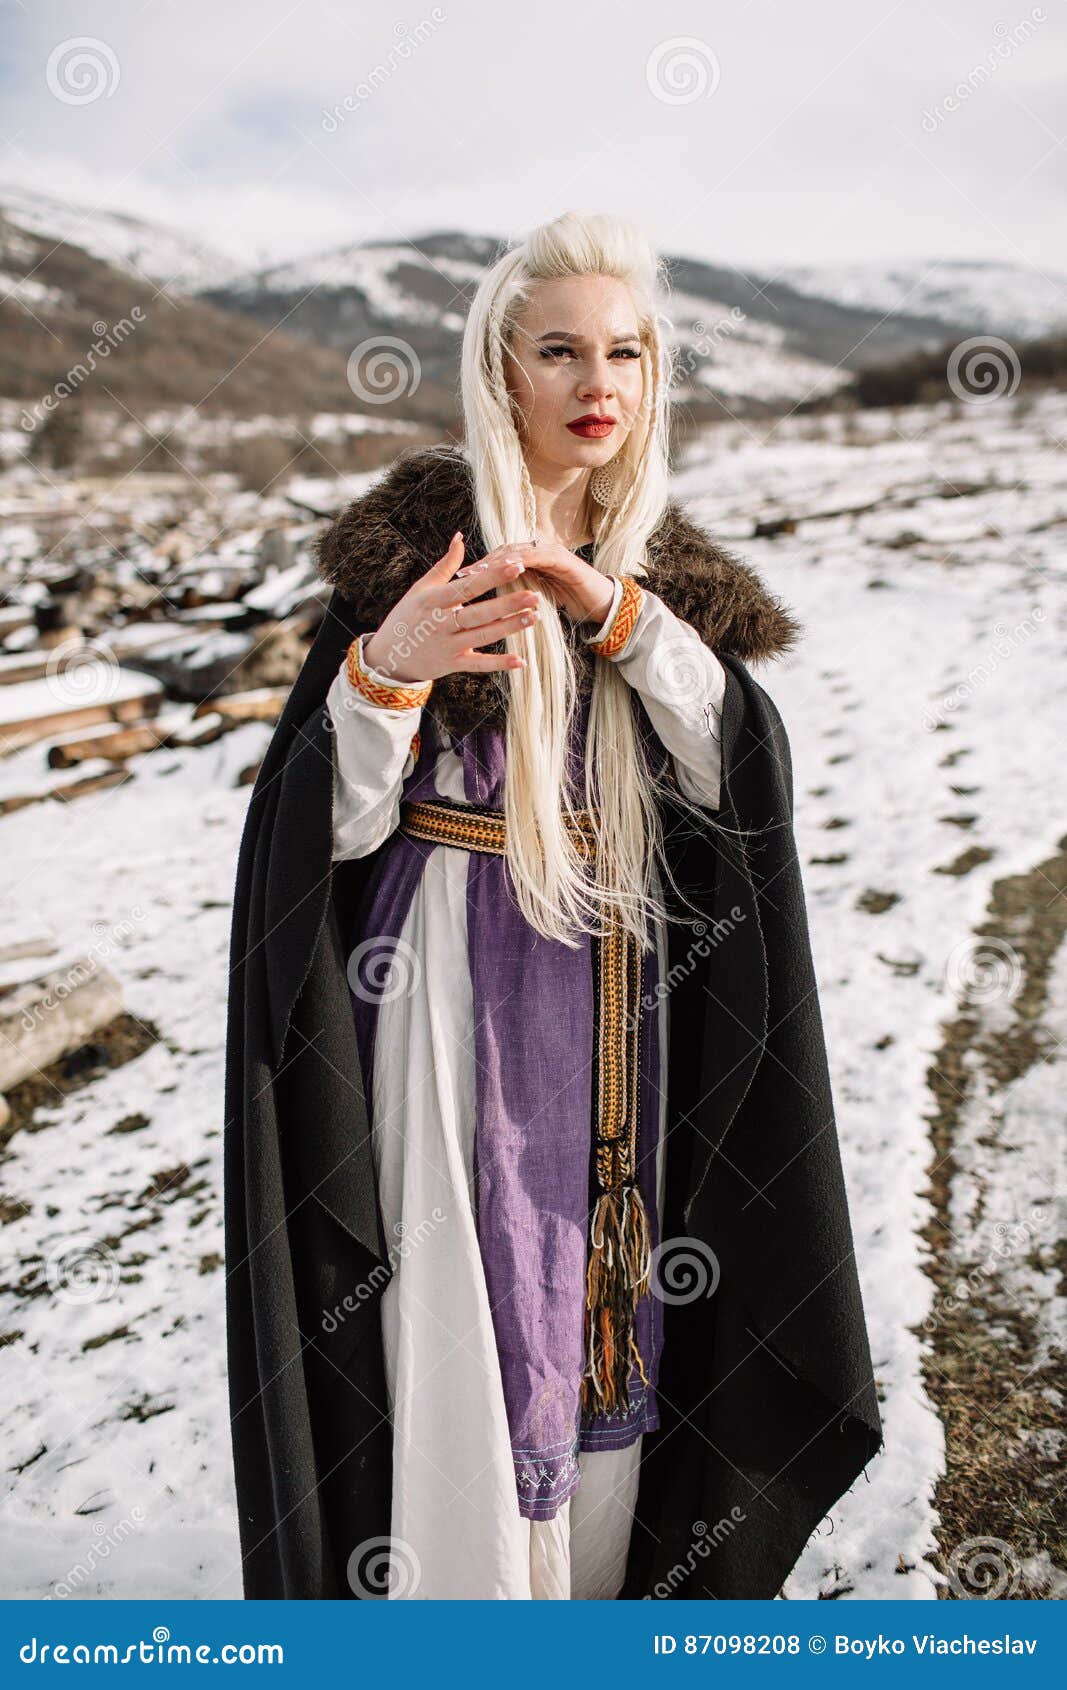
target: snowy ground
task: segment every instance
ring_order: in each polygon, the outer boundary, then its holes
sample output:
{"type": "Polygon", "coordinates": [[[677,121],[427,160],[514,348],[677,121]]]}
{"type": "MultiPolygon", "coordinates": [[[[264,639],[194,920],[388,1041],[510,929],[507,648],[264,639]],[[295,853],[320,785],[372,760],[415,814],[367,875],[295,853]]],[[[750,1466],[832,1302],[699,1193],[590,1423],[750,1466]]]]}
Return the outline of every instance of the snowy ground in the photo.
{"type": "MultiPolygon", "coordinates": [[[[1067,798],[1060,775],[1067,686],[1063,649],[1067,577],[1060,554],[1067,516],[1067,399],[1053,395],[1021,409],[1007,398],[987,407],[872,415],[840,440],[823,423],[794,418],[762,441],[744,427],[717,432],[677,481],[692,514],[746,557],[802,618],[807,636],[792,659],[754,671],[782,710],[794,749],[797,822],[858,1253],[888,1445],[802,1556],[785,1594],[932,1599],[933,1488],[943,1469],[943,1429],[923,1387],[921,1329],[933,1291],[922,1265],[930,1095],[925,1075],[958,995],[961,957],[995,880],[1038,863],[1067,831],[1067,798]],[[750,542],[753,515],[805,517],[793,534],[750,542]],[[974,845],[993,853],[965,872],[939,873],[974,845]]],[[[234,781],[261,754],[271,730],[251,724],[208,748],[143,757],[125,787],[0,817],[6,867],[0,945],[41,936],[56,946],[42,968],[91,951],[122,979],[129,1011],[160,1035],[144,1054],[39,1111],[35,1130],[14,1135],[2,1176],[6,1202],[27,1207],[6,1225],[0,1330],[12,1337],[0,1416],[6,1490],[0,1527],[5,1596],[240,1597],[241,1585],[226,1402],[221,1209],[223,1042],[229,907],[247,789],[234,781]]],[[[1033,1104],[994,1213],[1009,1220],[1059,1177],[1049,1138],[1061,1128],[1047,1069],[1014,1095],[1016,1113],[1033,1104]]]]}

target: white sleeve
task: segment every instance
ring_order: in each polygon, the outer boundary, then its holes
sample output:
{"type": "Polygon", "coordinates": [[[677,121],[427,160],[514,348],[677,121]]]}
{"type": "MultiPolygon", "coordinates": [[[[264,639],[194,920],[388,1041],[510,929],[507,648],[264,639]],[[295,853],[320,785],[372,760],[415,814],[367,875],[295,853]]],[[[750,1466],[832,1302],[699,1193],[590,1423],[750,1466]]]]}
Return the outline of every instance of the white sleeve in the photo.
{"type": "Polygon", "coordinates": [[[588,644],[604,639],[618,609],[622,594],[623,586],[623,578],[617,576],[614,581],[613,594],[609,609],[601,626],[596,630],[583,636],[588,644]]]}
{"type": "MultiPolygon", "coordinates": [[[[727,673],[717,657],[688,623],[676,616],[658,596],[642,586],[642,601],[635,623],[623,648],[605,660],[615,664],[639,695],[660,741],[671,757],[680,790],[691,800],[716,810],[720,804],[721,768],[721,719],[727,673]]],[[[587,644],[605,638],[621,596],[621,581],[606,620],[596,632],[587,636],[587,644]]]]}
{"type": "MultiPolygon", "coordinates": [[[[327,693],[327,705],[333,725],[333,862],[369,855],[396,830],[402,784],[415,767],[414,737],[419,730],[422,712],[420,705],[386,707],[366,697],[348,678],[346,656],[327,693]]],[[[397,684],[364,663],[367,674],[386,685],[397,684]]]]}

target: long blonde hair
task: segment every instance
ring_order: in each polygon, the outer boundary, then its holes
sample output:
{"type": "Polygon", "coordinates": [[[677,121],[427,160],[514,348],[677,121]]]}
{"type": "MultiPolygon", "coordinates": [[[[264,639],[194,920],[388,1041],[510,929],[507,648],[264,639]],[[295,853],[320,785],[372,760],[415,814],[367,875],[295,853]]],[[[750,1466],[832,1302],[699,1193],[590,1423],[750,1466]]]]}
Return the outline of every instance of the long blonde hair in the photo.
{"type": "MultiPolygon", "coordinates": [[[[575,946],[575,929],[603,935],[605,902],[644,947],[650,913],[667,914],[653,890],[653,857],[666,865],[657,796],[668,789],[643,757],[629,684],[610,662],[596,660],[584,768],[597,854],[595,869],[577,853],[563,820],[568,723],[577,701],[577,677],[569,643],[552,597],[544,592],[542,614],[531,627],[505,641],[505,649],[527,655],[526,668],[493,672],[493,680],[508,692],[504,805],[508,865],[518,903],[528,921],[545,936],[575,946]]],[[[657,290],[666,286],[664,268],[637,227],[612,217],[569,212],[536,229],[489,268],[477,288],[465,325],[461,363],[461,400],[479,529],[486,553],[509,541],[536,539],[536,504],[503,367],[520,312],[539,281],[575,276],[610,276],[630,288],[639,321],[644,396],[632,429],[611,463],[616,493],[597,525],[595,567],[606,575],[645,575],[646,541],[661,520],[668,498],[668,400],[671,366],[657,311],[657,290]]],[[[695,811],[686,798],[671,786],[672,799],[695,811]]],[[[537,590],[536,580],[520,577],[523,590],[537,590]]]]}

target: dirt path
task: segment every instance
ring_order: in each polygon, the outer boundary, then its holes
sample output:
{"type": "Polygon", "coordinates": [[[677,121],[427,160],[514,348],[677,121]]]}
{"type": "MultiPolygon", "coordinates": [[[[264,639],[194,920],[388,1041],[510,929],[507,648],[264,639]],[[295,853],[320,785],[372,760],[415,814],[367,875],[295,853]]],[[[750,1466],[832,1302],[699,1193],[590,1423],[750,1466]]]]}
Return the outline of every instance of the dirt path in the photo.
{"type": "Polygon", "coordinates": [[[925,1233],[936,1300],[921,1330],[926,1338],[925,1384],[944,1422],[947,1468],[937,1490],[939,1596],[1032,1599],[1067,1595],[1067,1534],[1062,1423],[1067,1394],[1065,1343],[1067,1256],[1063,1235],[1067,1042],[1067,837],[1027,873],[1001,878],[992,888],[986,918],[948,962],[959,1005],[927,1076],[934,1101],[928,1192],[935,1214],[925,1233]]]}

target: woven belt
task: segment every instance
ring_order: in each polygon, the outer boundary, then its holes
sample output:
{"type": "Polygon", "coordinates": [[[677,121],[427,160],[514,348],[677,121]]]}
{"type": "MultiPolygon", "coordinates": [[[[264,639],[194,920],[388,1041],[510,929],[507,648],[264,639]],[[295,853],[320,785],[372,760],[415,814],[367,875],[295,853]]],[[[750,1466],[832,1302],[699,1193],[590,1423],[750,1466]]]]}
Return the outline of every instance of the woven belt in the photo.
{"type": "MultiPolygon", "coordinates": [[[[614,1412],[629,1408],[629,1374],[635,1361],[646,1386],[650,1383],[636,1340],[636,1306],[650,1288],[651,1236],[647,1210],[638,1185],[639,1065],[643,955],[636,939],[610,908],[607,937],[590,936],[594,985],[593,1107],[594,1165],[598,1189],[590,1226],[585,1321],[586,1366],[582,1382],[582,1408],[614,1412]]],[[[491,854],[506,853],[505,817],[502,811],[447,799],[400,802],[399,830],[411,837],[491,854]]],[[[581,855],[594,858],[596,845],[589,811],[563,812],[563,821],[581,855]]]]}

